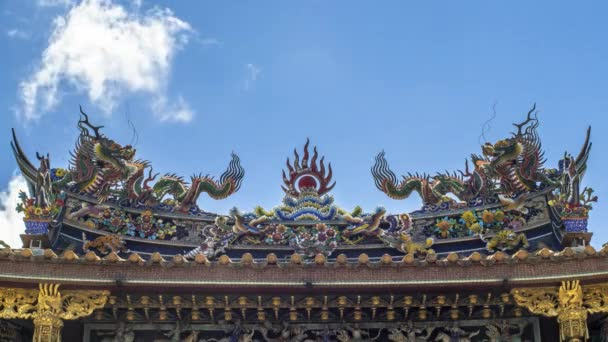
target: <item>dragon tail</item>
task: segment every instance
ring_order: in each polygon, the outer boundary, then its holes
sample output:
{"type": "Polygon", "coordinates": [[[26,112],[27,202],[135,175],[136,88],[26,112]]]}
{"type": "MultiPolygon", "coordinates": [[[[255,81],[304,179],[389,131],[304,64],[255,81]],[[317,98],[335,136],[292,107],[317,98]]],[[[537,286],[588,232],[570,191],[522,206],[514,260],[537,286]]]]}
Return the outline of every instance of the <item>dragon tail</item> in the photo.
{"type": "Polygon", "coordinates": [[[186,203],[182,202],[182,205],[196,202],[197,199],[201,192],[205,192],[212,198],[217,200],[226,198],[239,190],[245,173],[243,168],[240,164],[240,160],[238,156],[233,153],[232,158],[225,172],[220,177],[219,182],[208,176],[203,176],[193,177],[192,182],[192,197],[186,203]]]}
{"type": "Polygon", "coordinates": [[[415,191],[423,195],[423,180],[427,177],[424,175],[412,175],[410,174],[398,183],[395,173],[389,168],[388,163],[385,158],[385,152],[383,151],[376,156],[374,165],[371,170],[377,188],[381,191],[385,193],[390,197],[394,199],[404,199],[410,196],[411,193],[415,191]]]}

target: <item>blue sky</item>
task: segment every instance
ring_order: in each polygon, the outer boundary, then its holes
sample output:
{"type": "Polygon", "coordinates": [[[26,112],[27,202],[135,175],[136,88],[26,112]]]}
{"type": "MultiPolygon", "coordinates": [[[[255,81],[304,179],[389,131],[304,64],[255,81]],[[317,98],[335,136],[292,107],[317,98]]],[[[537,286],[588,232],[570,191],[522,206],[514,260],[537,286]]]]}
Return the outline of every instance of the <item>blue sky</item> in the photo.
{"type": "MultiPolygon", "coordinates": [[[[369,211],[382,204],[392,213],[414,210],[421,202],[415,197],[402,201],[391,200],[375,188],[369,171],[376,153],[384,149],[394,172],[455,170],[462,167],[470,153],[479,153],[481,127],[491,116],[494,103],[497,115],[485,136],[490,142],[508,136],[512,122],[521,120],[535,101],[539,110],[540,132],[549,167],[554,167],[565,150],[577,153],[583,141],[586,125],[592,125],[593,148],[585,183],[595,188],[600,200],[590,218],[596,247],[608,241],[603,225],[608,218],[608,207],[605,203],[608,186],[600,180],[606,167],[608,87],[607,3],[598,1],[565,6],[549,1],[525,2],[375,2],[331,1],[205,2],[66,0],[0,1],[0,44],[6,48],[0,58],[0,109],[0,129],[6,141],[4,153],[0,153],[0,198],[7,207],[12,197],[10,183],[17,167],[10,152],[10,127],[15,127],[27,153],[50,152],[53,167],[65,166],[77,135],[78,104],[82,104],[95,122],[106,125],[105,134],[125,144],[134,140],[127,119],[136,126],[138,156],[152,161],[155,170],[189,175],[200,172],[219,175],[228,163],[231,150],[239,154],[247,173],[240,192],[220,202],[202,196],[198,205],[207,210],[225,213],[234,205],[246,211],[259,204],[267,208],[281,203],[281,172],[286,158],[309,137],[334,168],[336,203],[348,209],[360,204],[369,211]]],[[[2,211],[3,233],[15,235],[14,216],[2,211]]]]}

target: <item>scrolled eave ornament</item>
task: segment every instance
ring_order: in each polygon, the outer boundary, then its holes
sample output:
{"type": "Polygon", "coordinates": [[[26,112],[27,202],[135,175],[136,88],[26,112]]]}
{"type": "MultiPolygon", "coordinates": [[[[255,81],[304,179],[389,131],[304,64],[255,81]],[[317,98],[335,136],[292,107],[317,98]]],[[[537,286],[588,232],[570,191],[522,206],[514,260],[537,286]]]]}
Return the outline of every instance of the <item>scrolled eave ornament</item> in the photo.
{"type": "Polygon", "coordinates": [[[586,187],[581,190],[581,183],[587,168],[587,162],[592,145],[590,138],[591,128],[589,127],[587,131],[584,144],[576,158],[566,152],[562,160],[559,161],[559,168],[558,173],[560,177],[560,186],[554,191],[553,196],[549,203],[557,212],[561,219],[566,233],[582,233],[587,232],[587,221],[590,209],[592,210],[592,203],[597,202],[598,197],[593,195],[594,191],[591,187],[586,187]]]}

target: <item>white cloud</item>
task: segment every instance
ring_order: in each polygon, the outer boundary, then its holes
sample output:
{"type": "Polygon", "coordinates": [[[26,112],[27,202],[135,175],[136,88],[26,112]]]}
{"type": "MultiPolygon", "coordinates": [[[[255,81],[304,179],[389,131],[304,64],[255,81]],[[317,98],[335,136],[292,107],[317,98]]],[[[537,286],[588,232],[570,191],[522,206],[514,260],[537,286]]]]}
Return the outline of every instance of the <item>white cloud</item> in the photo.
{"type": "Polygon", "coordinates": [[[183,96],[178,96],[177,101],[170,103],[168,102],[166,97],[161,96],[152,104],[152,108],[154,112],[161,121],[185,122],[189,122],[193,119],[194,113],[186,102],[182,97],[183,96]]]}
{"type": "Polygon", "coordinates": [[[258,78],[258,77],[261,72],[261,68],[251,63],[247,63],[246,66],[247,72],[247,76],[244,82],[244,86],[245,90],[248,90],[258,78]]]}
{"type": "Polygon", "coordinates": [[[19,235],[24,232],[25,228],[22,218],[23,218],[22,214],[17,213],[15,209],[19,201],[18,195],[20,190],[27,191],[27,184],[24,178],[20,175],[19,175],[11,178],[11,179],[6,190],[0,192],[0,239],[14,248],[20,248],[22,243],[19,235]]]}
{"type": "MultiPolygon", "coordinates": [[[[150,94],[155,98],[166,97],[165,92],[173,58],[176,52],[187,42],[192,29],[188,23],[178,18],[168,9],[154,8],[142,14],[136,9],[132,11],[109,0],[83,0],[80,4],[70,7],[66,15],[55,19],[48,46],[43,52],[40,64],[30,77],[20,84],[20,95],[22,102],[21,115],[26,119],[31,120],[54,108],[60,100],[64,87],[69,87],[86,93],[90,101],[109,113],[126,93],[142,92],[150,94]]],[[[183,111],[177,111],[181,117],[176,121],[182,121],[185,116],[183,111]]],[[[182,107],[187,107],[183,99],[178,99],[177,104],[183,103],[182,107]]],[[[159,117],[167,117],[171,113],[165,113],[159,117]]]]}
{"type": "Polygon", "coordinates": [[[10,29],[6,31],[6,35],[10,38],[15,39],[28,39],[30,35],[25,32],[15,28],[14,29],[10,29]]]}

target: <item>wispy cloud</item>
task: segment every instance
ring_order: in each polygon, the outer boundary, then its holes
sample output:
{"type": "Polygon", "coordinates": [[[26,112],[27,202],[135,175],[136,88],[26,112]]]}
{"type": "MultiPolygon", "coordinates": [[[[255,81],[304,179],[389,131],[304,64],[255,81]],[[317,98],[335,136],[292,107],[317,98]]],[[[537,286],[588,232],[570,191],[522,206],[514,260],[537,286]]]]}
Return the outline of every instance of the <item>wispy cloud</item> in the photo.
{"type": "Polygon", "coordinates": [[[41,7],[67,7],[75,4],[75,0],[37,0],[37,5],[41,7]]]}
{"type": "MultiPolygon", "coordinates": [[[[193,31],[190,24],[175,16],[171,10],[156,7],[141,14],[137,9],[131,10],[110,0],[84,0],[80,4],[70,7],[66,14],[57,18],[54,22],[48,46],[44,51],[39,65],[30,76],[20,84],[20,95],[22,104],[19,115],[28,120],[35,119],[57,106],[66,87],[87,94],[90,101],[109,113],[124,94],[138,92],[148,93],[156,99],[163,98],[166,106],[153,106],[157,109],[168,108],[186,108],[187,104],[181,98],[174,104],[167,100],[166,89],[174,55],[186,44],[193,31]]],[[[173,121],[189,121],[193,115],[184,115],[184,111],[174,111],[178,116],[173,121]]],[[[168,121],[171,112],[157,113],[157,117],[168,121]]]]}
{"type": "Polygon", "coordinates": [[[197,40],[201,45],[206,46],[219,45],[220,43],[221,42],[214,38],[201,38],[197,40]]]}
{"type": "Polygon", "coordinates": [[[17,213],[15,209],[19,201],[18,195],[20,190],[27,191],[27,184],[24,178],[20,174],[19,176],[15,176],[9,181],[8,188],[0,192],[0,239],[14,248],[18,248],[22,246],[22,243],[19,235],[24,232],[25,229],[21,214],[17,213]]]}
{"type": "Polygon", "coordinates": [[[160,96],[152,105],[152,109],[161,121],[185,122],[189,122],[194,118],[194,113],[186,101],[181,97],[183,96],[178,96],[177,100],[173,102],[168,102],[165,96],[160,96]]]}
{"type": "Polygon", "coordinates": [[[247,73],[246,78],[244,82],[244,88],[245,90],[249,90],[257,80],[262,71],[262,69],[254,64],[250,63],[249,63],[247,64],[246,65],[247,73]]]}
{"type": "Polygon", "coordinates": [[[24,39],[29,39],[29,34],[21,30],[14,28],[15,29],[10,29],[6,31],[6,34],[9,38],[14,39],[21,39],[26,40],[24,39]]]}

